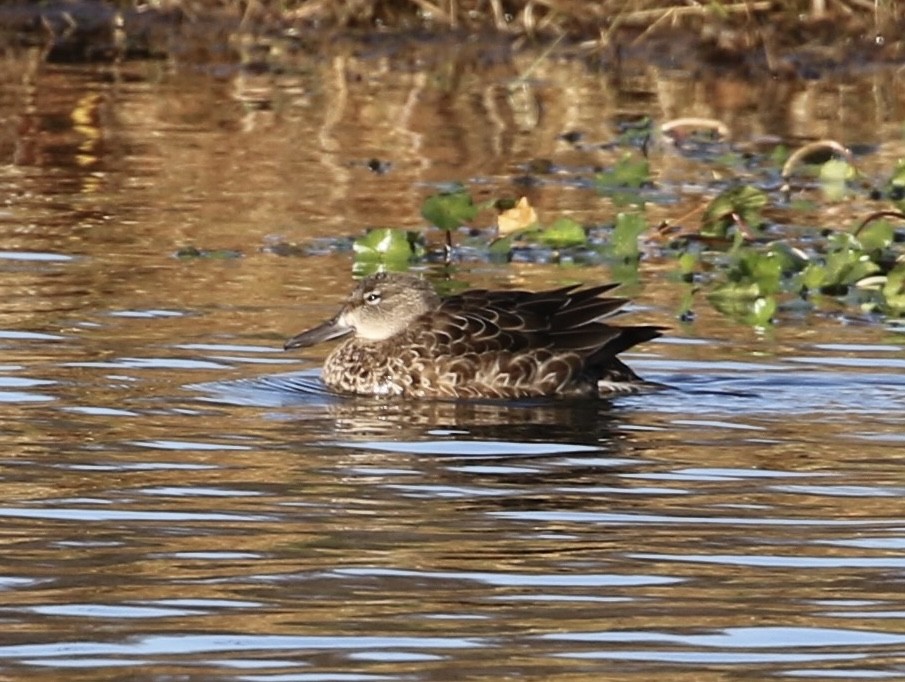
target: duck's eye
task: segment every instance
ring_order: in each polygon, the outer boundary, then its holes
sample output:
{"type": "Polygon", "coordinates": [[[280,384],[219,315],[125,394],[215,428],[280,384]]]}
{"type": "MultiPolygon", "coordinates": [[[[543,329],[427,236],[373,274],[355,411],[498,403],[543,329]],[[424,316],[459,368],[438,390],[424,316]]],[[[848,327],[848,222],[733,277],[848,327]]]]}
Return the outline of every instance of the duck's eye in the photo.
{"type": "Polygon", "coordinates": [[[380,302],[381,298],[381,294],[377,291],[373,291],[368,293],[364,297],[364,301],[368,304],[374,305],[380,302]]]}

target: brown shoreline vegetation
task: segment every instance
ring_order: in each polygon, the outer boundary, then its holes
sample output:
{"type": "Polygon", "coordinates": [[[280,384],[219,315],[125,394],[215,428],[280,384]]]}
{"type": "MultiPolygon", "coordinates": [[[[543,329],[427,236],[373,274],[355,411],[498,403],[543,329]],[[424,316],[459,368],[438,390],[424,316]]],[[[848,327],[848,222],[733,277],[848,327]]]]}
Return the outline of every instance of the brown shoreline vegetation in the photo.
{"type": "Polygon", "coordinates": [[[5,49],[24,46],[41,48],[43,57],[51,61],[99,61],[135,57],[169,58],[178,40],[215,44],[271,42],[276,39],[304,41],[322,51],[339,40],[369,43],[380,38],[430,40],[438,37],[508,42],[515,48],[528,44],[554,45],[559,52],[616,58],[631,56],[678,64],[700,62],[772,72],[905,61],[905,4],[896,0],[712,0],[342,0],[50,0],[36,3],[15,0],[0,3],[0,43],[5,49]]]}

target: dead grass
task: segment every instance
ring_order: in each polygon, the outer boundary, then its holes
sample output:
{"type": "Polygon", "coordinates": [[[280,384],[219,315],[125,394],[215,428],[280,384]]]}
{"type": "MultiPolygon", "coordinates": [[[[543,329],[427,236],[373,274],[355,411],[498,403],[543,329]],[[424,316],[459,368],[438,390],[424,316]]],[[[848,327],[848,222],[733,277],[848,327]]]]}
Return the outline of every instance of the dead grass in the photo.
{"type": "Polygon", "coordinates": [[[158,0],[182,7],[191,6],[191,11],[201,15],[213,8],[235,12],[245,27],[283,25],[315,27],[319,30],[364,32],[449,31],[484,33],[489,31],[523,40],[556,38],[587,50],[622,48],[649,42],[655,44],[673,40],[708,50],[718,58],[738,56],[747,59],[754,51],[766,57],[765,62],[785,53],[807,51],[830,63],[859,58],[882,60],[899,59],[905,56],[905,3],[900,0],[280,0],[158,0]]]}
{"type": "Polygon", "coordinates": [[[586,38],[597,33],[619,27],[647,30],[678,25],[684,22],[696,27],[708,22],[744,23],[753,21],[786,25],[834,22],[843,33],[854,24],[879,31],[887,31],[905,18],[905,4],[895,0],[524,0],[157,0],[161,6],[181,7],[197,13],[214,8],[229,9],[242,14],[245,19],[318,22],[341,27],[358,27],[410,28],[414,25],[473,30],[491,28],[509,33],[534,34],[541,32],[567,33],[577,38],[586,38]]]}
{"type": "MultiPolygon", "coordinates": [[[[328,42],[340,34],[360,38],[376,34],[451,33],[494,34],[518,41],[554,40],[563,47],[614,53],[637,46],[656,52],[682,50],[710,55],[718,61],[758,59],[772,70],[780,55],[801,52],[826,64],[854,59],[905,60],[905,3],[900,0],[231,0],[109,0],[105,2],[78,0],[50,4],[0,0],[0,28],[19,34],[33,32],[37,40],[58,46],[69,41],[79,45],[96,40],[97,27],[114,26],[122,14],[127,35],[136,25],[166,22],[176,17],[182,26],[213,27],[210,34],[282,35],[305,32],[328,42]]],[[[132,45],[131,34],[124,43],[132,45]]]]}

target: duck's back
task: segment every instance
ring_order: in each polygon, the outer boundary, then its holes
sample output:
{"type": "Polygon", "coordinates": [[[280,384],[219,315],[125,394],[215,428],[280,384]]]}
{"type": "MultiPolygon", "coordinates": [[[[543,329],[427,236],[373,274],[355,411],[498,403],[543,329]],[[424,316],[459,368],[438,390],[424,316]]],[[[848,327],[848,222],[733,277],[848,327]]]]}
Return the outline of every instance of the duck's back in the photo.
{"type": "Polygon", "coordinates": [[[649,326],[618,327],[601,321],[625,306],[625,299],[600,297],[615,284],[582,289],[571,287],[544,292],[472,290],[444,299],[438,307],[418,317],[404,332],[379,343],[369,343],[353,338],[341,345],[328,359],[324,374],[325,381],[341,390],[359,393],[445,398],[521,398],[545,396],[577,397],[628,391],[644,383],[615,356],[623,350],[660,335],[660,328],[649,326]]]}

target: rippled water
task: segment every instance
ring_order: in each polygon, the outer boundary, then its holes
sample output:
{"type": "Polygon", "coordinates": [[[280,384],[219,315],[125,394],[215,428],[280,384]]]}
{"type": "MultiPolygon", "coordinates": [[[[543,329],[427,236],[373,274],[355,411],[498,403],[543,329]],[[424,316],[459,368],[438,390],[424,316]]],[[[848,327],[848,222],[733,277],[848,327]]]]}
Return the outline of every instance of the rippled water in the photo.
{"type": "MultiPolygon", "coordinates": [[[[291,355],[278,350],[284,337],[329,314],[351,281],[348,254],[282,257],[268,249],[270,235],[299,242],[349,221],[353,235],[371,207],[397,224],[418,220],[412,193],[398,201],[342,147],[302,144],[304,102],[261,121],[210,75],[165,74],[145,65],[115,84],[88,69],[48,68],[27,91],[6,90],[3,116],[19,122],[17,162],[5,166],[0,261],[0,537],[5,546],[0,561],[0,672],[9,679],[225,679],[289,681],[464,679],[899,679],[905,677],[905,473],[905,343],[898,329],[824,316],[758,333],[702,309],[694,326],[675,323],[667,278],[645,274],[639,318],[674,325],[666,340],[641,347],[627,359],[640,373],[672,388],[608,402],[420,403],[338,398],[327,393],[316,378],[321,349],[291,355]],[[317,158],[355,181],[327,196],[322,163],[304,171],[317,158]],[[179,260],[175,251],[189,243],[238,254],[179,260]],[[103,121],[96,136],[73,124],[80,106],[103,121]],[[298,149],[282,151],[289,132],[298,149]]],[[[576,277],[590,282],[608,273],[476,264],[456,275],[475,284],[543,286],[576,277]]],[[[448,177],[483,160],[467,139],[459,148],[443,136],[422,150],[434,176],[448,177]]],[[[362,117],[389,122],[395,112],[368,98],[362,117]]],[[[516,115],[497,138],[518,151],[516,115]]],[[[349,115],[334,124],[370,140],[349,115]]],[[[394,80],[384,73],[389,93],[413,87],[394,80]]],[[[314,90],[276,89],[287,97],[321,92],[314,90]]],[[[575,199],[577,212],[591,210],[585,197],[575,199]]],[[[359,144],[360,159],[376,152],[359,144]]]]}

